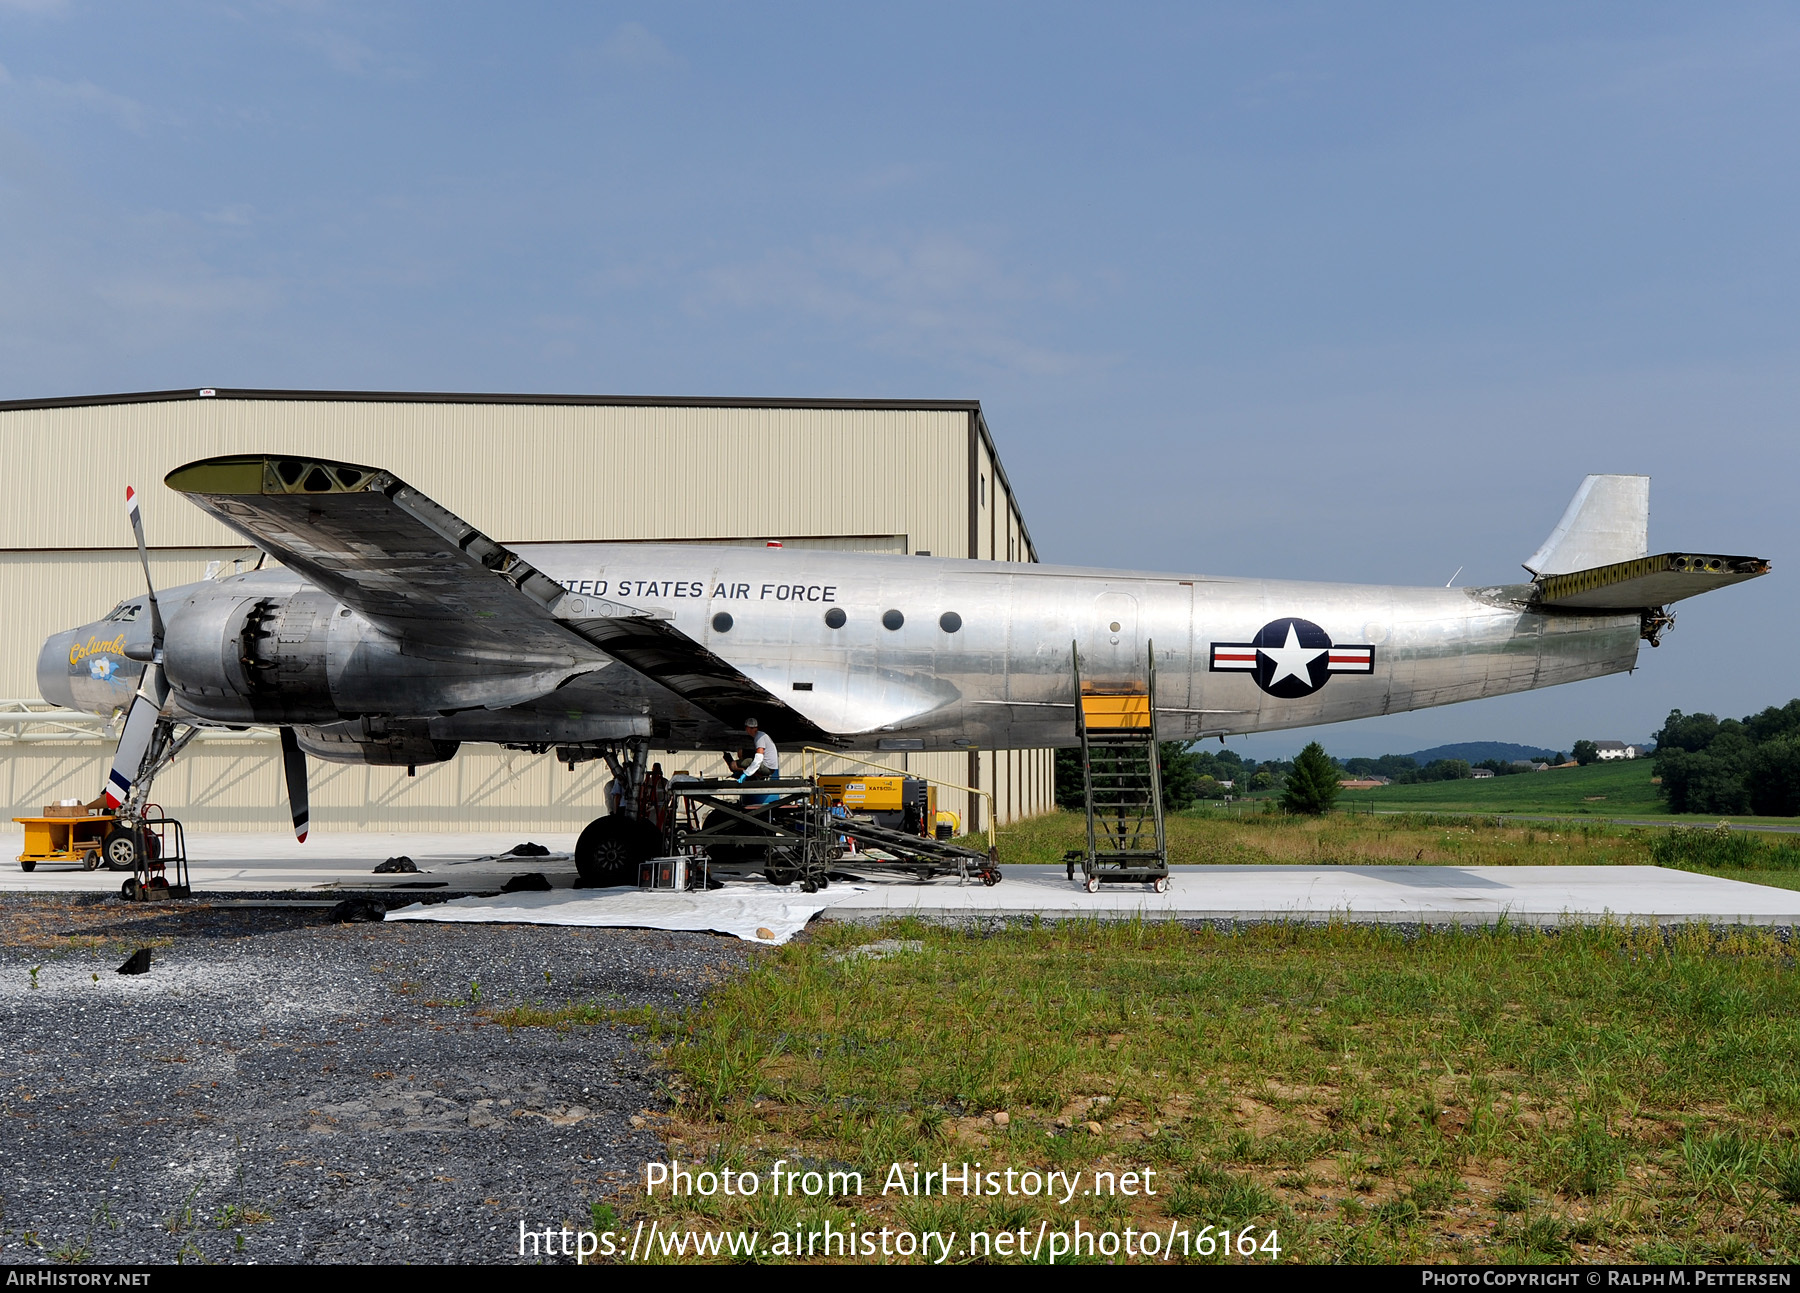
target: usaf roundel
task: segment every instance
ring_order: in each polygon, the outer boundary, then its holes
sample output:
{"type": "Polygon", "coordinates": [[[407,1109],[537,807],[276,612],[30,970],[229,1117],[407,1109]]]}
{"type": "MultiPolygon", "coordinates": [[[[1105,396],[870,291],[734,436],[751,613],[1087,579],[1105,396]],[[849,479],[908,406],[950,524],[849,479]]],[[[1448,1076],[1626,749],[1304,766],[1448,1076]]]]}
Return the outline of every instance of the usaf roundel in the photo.
{"type": "Polygon", "coordinates": [[[1373,645],[1336,645],[1321,627],[1309,621],[1292,617],[1275,620],[1263,627],[1249,643],[1212,643],[1210,666],[1212,672],[1248,672],[1263,691],[1282,700],[1307,697],[1321,689],[1333,674],[1373,674],[1373,645]]]}

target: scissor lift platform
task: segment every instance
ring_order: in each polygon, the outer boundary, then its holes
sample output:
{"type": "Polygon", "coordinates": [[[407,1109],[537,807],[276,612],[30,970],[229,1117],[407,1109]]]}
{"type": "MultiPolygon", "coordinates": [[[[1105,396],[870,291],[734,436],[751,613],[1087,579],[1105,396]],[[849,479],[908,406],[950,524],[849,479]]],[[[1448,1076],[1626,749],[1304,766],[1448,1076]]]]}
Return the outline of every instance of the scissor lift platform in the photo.
{"type": "Polygon", "coordinates": [[[760,873],[777,886],[798,883],[807,893],[827,886],[832,871],[840,866],[852,872],[904,873],[922,881],[954,875],[962,880],[976,879],[991,887],[1002,878],[995,855],[895,829],[835,809],[831,796],[813,777],[739,782],[735,780],[677,780],[669,784],[670,809],[666,819],[665,846],[670,856],[703,854],[709,859],[703,875],[760,873]]]}
{"type": "Polygon", "coordinates": [[[814,892],[828,884],[834,820],[819,788],[811,780],[772,778],[742,782],[732,779],[673,781],[667,790],[670,806],[665,825],[665,845],[669,855],[704,853],[709,860],[707,872],[745,873],[759,871],[776,885],[799,883],[805,892],[814,892]]]}

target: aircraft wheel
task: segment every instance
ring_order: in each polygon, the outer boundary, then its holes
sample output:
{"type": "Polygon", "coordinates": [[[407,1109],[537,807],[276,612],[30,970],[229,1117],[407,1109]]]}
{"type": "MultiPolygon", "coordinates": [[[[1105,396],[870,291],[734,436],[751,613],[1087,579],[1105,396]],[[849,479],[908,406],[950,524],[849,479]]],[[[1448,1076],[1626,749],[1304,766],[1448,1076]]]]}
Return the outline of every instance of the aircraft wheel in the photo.
{"type": "Polygon", "coordinates": [[[1100,881],[1098,875],[1090,875],[1085,878],[1084,887],[1089,894],[1098,893],[1100,886],[1100,881]]]}
{"type": "Polygon", "coordinates": [[[772,884],[785,887],[800,879],[801,875],[799,868],[778,862],[772,858],[764,870],[765,877],[772,884]]]}
{"type": "Polygon", "coordinates": [[[115,871],[136,871],[144,852],[142,840],[136,831],[126,827],[115,826],[103,837],[100,852],[107,869],[115,871]]]}
{"type": "Polygon", "coordinates": [[[591,822],[578,839],[574,858],[581,881],[591,885],[619,885],[636,883],[639,864],[657,855],[662,838],[654,826],[641,820],[617,816],[606,816],[591,822]]]}

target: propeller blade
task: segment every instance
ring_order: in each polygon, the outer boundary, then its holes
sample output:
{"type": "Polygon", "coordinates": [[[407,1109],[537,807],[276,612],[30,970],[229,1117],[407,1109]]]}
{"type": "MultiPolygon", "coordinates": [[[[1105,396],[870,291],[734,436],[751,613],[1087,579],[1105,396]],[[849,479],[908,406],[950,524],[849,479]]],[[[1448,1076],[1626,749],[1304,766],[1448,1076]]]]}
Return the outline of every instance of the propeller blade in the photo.
{"type": "Polygon", "coordinates": [[[153,645],[156,654],[159,658],[164,640],[164,627],[147,557],[147,547],[138,498],[135,488],[128,485],[126,493],[127,510],[144,573],[149,596],[153,645]]]}
{"type": "Polygon", "coordinates": [[[103,792],[108,807],[115,810],[126,801],[140,772],[168,691],[161,662],[152,662],[146,666],[137,692],[126,717],[112,767],[103,792]]]}
{"type": "Polygon", "coordinates": [[[297,841],[305,843],[309,830],[309,807],[306,758],[291,727],[284,726],[279,729],[286,785],[297,841]]]}

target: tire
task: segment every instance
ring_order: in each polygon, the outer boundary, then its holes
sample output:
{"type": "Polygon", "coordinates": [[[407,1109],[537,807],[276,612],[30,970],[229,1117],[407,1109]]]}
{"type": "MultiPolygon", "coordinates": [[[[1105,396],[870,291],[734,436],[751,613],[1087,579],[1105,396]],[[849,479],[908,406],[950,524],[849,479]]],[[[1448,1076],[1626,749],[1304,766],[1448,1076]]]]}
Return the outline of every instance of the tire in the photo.
{"type": "Polygon", "coordinates": [[[1154,892],[1160,894],[1167,893],[1169,886],[1169,881],[1167,877],[1159,877],[1153,881],[1152,886],[1154,892]]]}
{"type": "Polygon", "coordinates": [[[1091,894],[1099,892],[1100,882],[1098,875],[1091,875],[1086,877],[1084,883],[1084,887],[1087,892],[1091,894]]]}
{"type": "Polygon", "coordinates": [[[22,871],[29,873],[34,871],[37,864],[32,860],[21,860],[20,865],[22,871]]]}
{"type": "Polygon", "coordinates": [[[627,885],[636,883],[639,864],[659,854],[661,834],[651,823],[618,816],[606,816],[591,822],[578,839],[574,859],[582,882],[589,885],[627,885]]]}
{"type": "Polygon", "coordinates": [[[799,868],[771,860],[764,872],[765,877],[771,884],[782,887],[789,886],[802,877],[799,868]]]}
{"type": "Polygon", "coordinates": [[[121,896],[128,901],[135,901],[139,895],[139,886],[135,877],[130,877],[125,880],[121,887],[121,896]]]}
{"type": "Polygon", "coordinates": [[[137,832],[129,828],[116,826],[103,837],[100,851],[105,867],[113,871],[135,871],[143,858],[143,843],[137,832]]]}
{"type": "Polygon", "coordinates": [[[981,873],[981,879],[984,886],[991,887],[999,883],[1003,875],[998,867],[990,867],[981,873]]]}

